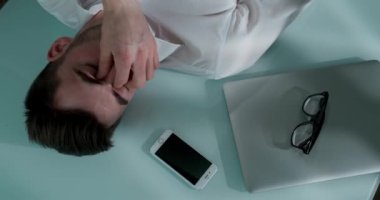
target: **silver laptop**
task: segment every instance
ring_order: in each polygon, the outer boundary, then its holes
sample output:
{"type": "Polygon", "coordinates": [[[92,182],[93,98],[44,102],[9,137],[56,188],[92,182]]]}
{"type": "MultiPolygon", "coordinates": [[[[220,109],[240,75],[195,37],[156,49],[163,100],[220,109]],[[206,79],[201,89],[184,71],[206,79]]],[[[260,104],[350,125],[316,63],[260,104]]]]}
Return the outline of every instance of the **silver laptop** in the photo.
{"type": "Polygon", "coordinates": [[[378,61],[370,61],[362,63],[272,75],[224,83],[224,90],[233,131],[243,173],[248,190],[252,192],[262,191],[340,178],[376,172],[380,172],[380,65],[378,61]],[[309,120],[302,110],[303,101],[309,96],[324,91],[329,91],[329,97],[325,112],[325,120],[319,135],[308,155],[301,150],[291,145],[291,136],[294,129],[299,123],[309,120]]]}

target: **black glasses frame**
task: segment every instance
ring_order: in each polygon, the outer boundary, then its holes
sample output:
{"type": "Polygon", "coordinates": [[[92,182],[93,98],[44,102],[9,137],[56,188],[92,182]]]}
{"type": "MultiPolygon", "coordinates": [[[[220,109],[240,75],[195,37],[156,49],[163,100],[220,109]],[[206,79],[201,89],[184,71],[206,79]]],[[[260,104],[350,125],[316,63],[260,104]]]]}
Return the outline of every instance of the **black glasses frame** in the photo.
{"type": "Polygon", "coordinates": [[[323,92],[315,94],[309,95],[304,101],[302,105],[302,110],[304,114],[310,117],[310,119],[297,125],[295,129],[293,130],[291,138],[291,144],[292,146],[302,150],[304,154],[309,154],[315,142],[318,137],[324,123],[325,117],[325,112],[327,105],[329,94],[327,91],[323,91],[323,92]],[[313,130],[311,136],[300,144],[298,145],[293,144],[293,139],[296,129],[307,124],[311,124],[313,128],[313,130]],[[311,98],[315,96],[321,96],[325,97],[320,100],[319,105],[319,110],[316,114],[312,115],[305,111],[305,105],[307,101],[311,98]]]}

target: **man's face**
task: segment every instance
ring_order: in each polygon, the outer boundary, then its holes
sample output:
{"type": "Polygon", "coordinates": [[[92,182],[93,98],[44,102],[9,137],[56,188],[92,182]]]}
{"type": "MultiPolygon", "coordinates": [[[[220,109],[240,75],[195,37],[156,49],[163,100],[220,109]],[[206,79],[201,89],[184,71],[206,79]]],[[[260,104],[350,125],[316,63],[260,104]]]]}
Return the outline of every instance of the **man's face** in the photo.
{"type": "Polygon", "coordinates": [[[66,51],[64,60],[58,70],[57,75],[60,83],[55,96],[55,105],[53,105],[59,109],[70,110],[80,109],[92,113],[104,125],[109,126],[113,124],[122,114],[127,105],[131,100],[136,90],[124,87],[120,88],[114,88],[111,83],[114,77],[114,74],[109,73],[104,80],[97,80],[96,77],[98,67],[100,51],[100,26],[95,26],[80,33],[69,46],[66,51]]]}

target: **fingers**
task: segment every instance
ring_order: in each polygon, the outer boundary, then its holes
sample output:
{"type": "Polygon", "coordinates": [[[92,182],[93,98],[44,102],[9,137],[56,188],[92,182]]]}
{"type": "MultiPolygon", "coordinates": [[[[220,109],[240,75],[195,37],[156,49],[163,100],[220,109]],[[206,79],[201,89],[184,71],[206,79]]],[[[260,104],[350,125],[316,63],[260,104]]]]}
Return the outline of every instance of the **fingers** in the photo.
{"type": "Polygon", "coordinates": [[[157,58],[152,56],[148,57],[146,52],[140,50],[137,54],[135,59],[127,55],[133,55],[131,54],[126,54],[120,57],[121,58],[115,57],[115,65],[107,75],[107,79],[113,77],[113,86],[116,88],[120,88],[124,86],[128,86],[128,88],[136,88],[136,89],[144,87],[147,80],[152,80],[156,66],[155,62],[157,62],[157,58]],[[133,74],[133,76],[129,76],[133,74]]]}
{"type": "Polygon", "coordinates": [[[132,78],[130,85],[130,87],[135,88],[140,88],[144,87],[147,78],[146,73],[147,75],[147,56],[143,53],[145,52],[140,52],[138,55],[136,60],[134,64],[133,65],[133,69],[134,75],[132,78]]]}
{"type": "Polygon", "coordinates": [[[153,79],[155,71],[159,66],[159,60],[157,50],[156,48],[153,53],[150,57],[149,64],[147,67],[147,80],[149,80],[153,79]]]}
{"type": "Polygon", "coordinates": [[[115,78],[115,76],[116,72],[115,67],[112,67],[111,71],[108,73],[104,79],[105,82],[111,84],[112,84],[115,78]]]}
{"type": "Polygon", "coordinates": [[[112,55],[110,51],[107,51],[107,49],[101,48],[100,58],[98,71],[96,76],[98,79],[102,79],[107,75],[113,64],[113,60],[112,55]]]}
{"type": "MultiPolygon", "coordinates": [[[[159,65],[159,58],[157,53],[157,49],[154,44],[152,46],[146,45],[137,46],[129,45],[122,48],[114,52],[108,51],[101,51],[101,53],[98,73],[97,74],[97,78],[102,79],[106,79],[106,82],[112,83],[113,87],[118,88],[124,87],[133,88],[137,89],[145,86],[147,80],[151,80],[153,78],[155,71],[159,65]]],[[[152,39],[153,43],[155,41],[152,39]]]]}
{"type": "Polygon", "coordinates": [[[153,79],[154,74],[155,70],[154,59],[153,57],[148,60],[147,69],[147,75],[146,73],[147,80],[149,80],[153,79]]]}
{"type": "Polygon", "coordinates": [[[154,60],[154,69],[157,69],[159,66],[159,56],[157,51],[157,47],[154,52],[153,58],[154,58],[153,62],[154,60]]]}
{"type": "Polygon", "coordinates": [[[113,82],[113,86],[116,88],[120,88],[124,86],[128,81],[130,73],[131,67],[133,60],[129,53],[125,55],[119,57],[115,57],[115,61],[114,59],[115,65],[115,77],[113,82]]]}

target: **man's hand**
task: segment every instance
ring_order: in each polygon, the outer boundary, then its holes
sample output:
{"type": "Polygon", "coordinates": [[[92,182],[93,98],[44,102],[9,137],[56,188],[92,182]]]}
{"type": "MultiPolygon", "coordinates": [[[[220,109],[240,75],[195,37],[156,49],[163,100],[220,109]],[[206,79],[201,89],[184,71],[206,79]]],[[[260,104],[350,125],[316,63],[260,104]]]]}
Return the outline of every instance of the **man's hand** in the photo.
{"type": "Polygon", "coordinates": [[[128,88],[140,88],[144,86],[146,81],[152,79],[155,71],[159,64],[156,44],[147,22],[136,0],[103,0],[104,12],[102,28],[102,34],[100,44],[100,63],[97,78],[102,79],[109,73],[112,73],[114,77],[113,84],[115,88],[127,87],[128,88]]]}

